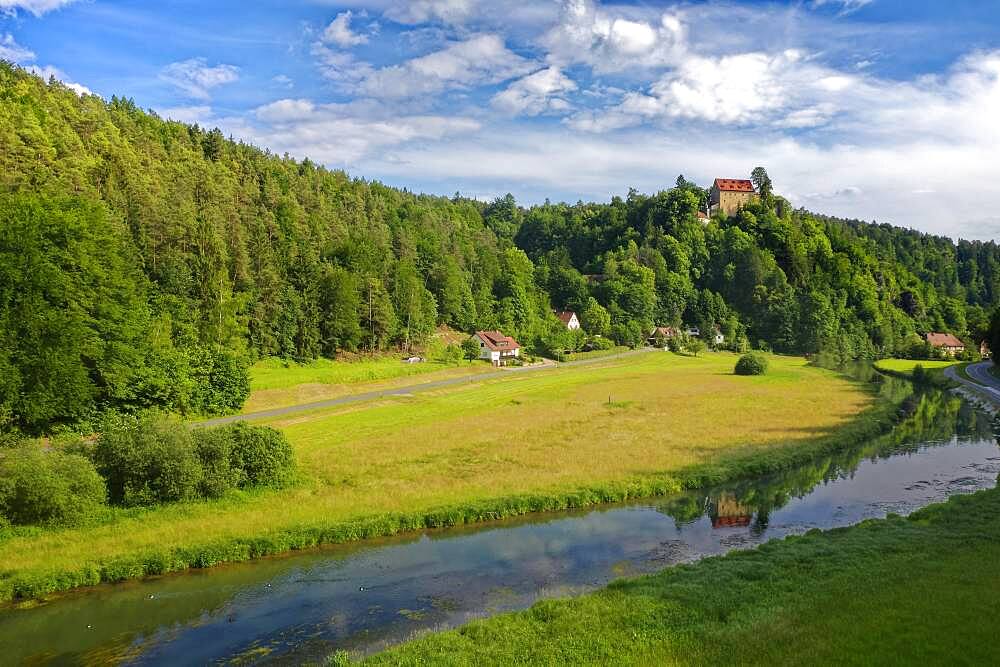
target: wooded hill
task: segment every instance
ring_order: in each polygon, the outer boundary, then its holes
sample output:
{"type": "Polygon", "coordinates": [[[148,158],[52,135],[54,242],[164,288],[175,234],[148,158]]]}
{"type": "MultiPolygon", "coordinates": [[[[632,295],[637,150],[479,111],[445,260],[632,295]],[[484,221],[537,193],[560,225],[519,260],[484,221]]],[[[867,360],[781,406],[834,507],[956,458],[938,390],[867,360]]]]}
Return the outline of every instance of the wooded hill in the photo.
{"type": "Polygon", "coordinates": [[[770,197],[733,218],[700,223],[694,215],[706,192],[681,178],[674,188],[649,196],[633,192],[610,203],[519,207],[511,196],[492,202],[418,195],[227,140],[220,132],[164,120],[123,98],[80,97],[56,81],[45,82],[11,65],[0,62],[0,425],[36,431],[92,418],[106,411],[132,411],[150,407],[205,413],[235,410],[248,395],[247,366],[253,358],[334,356],[341,350],[384,350],[422,341],[441,323],[460,330],[501,329],[539,353],[571,345],[552,308],[576,309],[588,333],[639,345],[654,325],[691,324],[706,332],[719,326],[731,346],[762,345],[789,352],[835,351],[848,358],[894,353],[912,343],[911,335],[932,329],[976,336],[1000,296],[1000,252],[994,243],[959,243],[891,227],[814,217],[770,197]]]}

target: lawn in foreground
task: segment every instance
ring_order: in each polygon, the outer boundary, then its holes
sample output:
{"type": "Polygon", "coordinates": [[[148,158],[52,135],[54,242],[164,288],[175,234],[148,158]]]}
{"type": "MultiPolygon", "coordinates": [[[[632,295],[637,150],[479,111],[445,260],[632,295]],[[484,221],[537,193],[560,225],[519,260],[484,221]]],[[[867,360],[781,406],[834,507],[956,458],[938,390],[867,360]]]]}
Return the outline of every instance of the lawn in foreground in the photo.
{"type": "Polygon", "coordinates": [[[874,403],[872,393],[832,372],[807,366],[803,359],[774,357],[769,375],[751,378],[733,376],[734,355],[716,354],[696,358],[653,352],[586,365],[507,375],[416,395],[301,414],[270,423],[284,430],[295,448],[301,480],[286,490],[233,494],[226,499],[117,512],[112,522],[78,529],[14,531],[0,541],[0,594],[34,595],[73,586],[249,558],[286,549],[412,529],[665,492],[785,465],[841,440],[839,431],[874,403]]]}
{"type": "Polygon", "coordinates": [[[616,664],[999,664],[1000,646],[995,640],[1000,608],[1000,491],[994,489],[929,507],[906,518],[892,517],[849,527],[771,542],[759,548],[672,568],[656,575],[615,583],[600,592],[573,599],[540,603],[528,610],[476,622],[454,631],[427,636],[368,659],[368,664],[616,664]]]}
{"type": "Polygon", "coordinates": [[[251,369],[251,394],[242,410],[243,414],[343,397],[353,394],[389,389],[418,382],[427,382],[485,373],[495,370],[488,363],[463,361],[453,364],[436,361],[426,361],[411,364],[403,361],[399,355],[373,357],[360,357],[350,360],[319,359],[304,363],[272,358],[259,361],[251,369]]]}

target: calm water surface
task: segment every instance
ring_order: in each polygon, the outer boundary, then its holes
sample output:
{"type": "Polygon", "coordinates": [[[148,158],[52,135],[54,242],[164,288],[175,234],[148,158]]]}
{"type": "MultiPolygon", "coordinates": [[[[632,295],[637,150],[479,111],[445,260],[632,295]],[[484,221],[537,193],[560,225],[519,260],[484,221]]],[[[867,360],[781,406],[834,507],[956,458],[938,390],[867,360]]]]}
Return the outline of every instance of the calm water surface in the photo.
{"type": "Polygon", "coordinates": [[[952,495],[994,487],[1000,470],[1000,452],[986,419],[948,396],[916,397],[909,406],[911,416],[891,434],[840,455],[821,459],[785,474],[672,497],[577,512],[569,512],[317,550],[290,556],[78,592],[32,608],[0,610],[0,664],[124,664],[289,663],[321,659],[339,648],[370,653],[421,631],[455,626],[473,618],[525,607],[542,598],[576,595],[601,586],[618,577],[641,574],[791,534],[846,525],[892,513],[904,514],[952,495]]]}

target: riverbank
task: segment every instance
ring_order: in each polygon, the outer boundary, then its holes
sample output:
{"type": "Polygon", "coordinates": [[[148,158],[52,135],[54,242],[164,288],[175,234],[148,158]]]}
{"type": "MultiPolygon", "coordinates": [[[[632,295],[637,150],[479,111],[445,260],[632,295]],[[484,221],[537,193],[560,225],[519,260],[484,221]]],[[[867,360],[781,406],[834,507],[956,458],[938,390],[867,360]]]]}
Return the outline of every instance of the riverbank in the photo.
{"type": "Polygon", "coordinates": [[[650,353],[538,374],[517,374],[411,397],[395,397],[369,405],[305,413],[271,423],[285,431],[296,451],[302,479],[288,490],[233,494],[222,500],[116,512],[107,523],[72,529],[7,529],[0,538],[0,598],[30,598],[69,588],[251,559],[292,550],[423,529],[658,495],[788,468],[870,437],[891,425],[901,396],[875,398],[873,386],[852,382],[835,373],[807,366],[802,359],[774,357],[769,376],[743,379],[732,375],[733,355],[695,357],[650,353]]]}
{"type": "MultiPolygon", "coordinates": [[[[478,621],[454,631],[429,635],[369,659],[366,664],[776,664],[996,664],[1000,659],[1000,648],[995,639],[1000,577],[993,565],[1000,561],[1000,490],[993,489],[928,507],[905,518],[897,517],[770,542],[756,549],[671,568],[659,574],[615,583],[600,592],[574,599],[542,602],[526,611],[478,621]]],[[[347,656],[340,654],[332,662],[343,662],[347,656]]]]}
{"type": "Polygon", "coordinates": [[[907,514],[953,494],[994,487],[1000,470],[999,450],[986,420],[951,395],[931,391],[907,401],[907,417],[888,433],[781,473],[673,495],[563,512],[535,514],[502,521],[321,548],[187,575],[168,576],[81,591],[0,615],[0,642],[12,663],[61,663],[204,664],[262,662],[288,664],[319,664],[339,648],[366,655],[409,640],[419,633],[462,626],[474,618],[527,608],[541,599],[581,595],[600,589],[619,578],[657,572],[664,568],[812,529],[826,530],[885,516],[886,510],[907,514]]]}

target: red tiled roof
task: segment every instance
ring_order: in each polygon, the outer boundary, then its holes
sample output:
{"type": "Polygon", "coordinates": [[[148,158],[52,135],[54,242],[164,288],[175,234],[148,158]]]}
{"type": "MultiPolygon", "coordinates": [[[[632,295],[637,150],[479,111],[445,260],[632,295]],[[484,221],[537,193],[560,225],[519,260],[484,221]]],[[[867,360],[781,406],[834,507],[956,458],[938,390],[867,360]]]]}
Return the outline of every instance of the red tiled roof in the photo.
{"type": "Polygon", "coordinates": [[[673,327],[655,327],[650,336],[651,338],[655,337],[659,332],[666,337],[673,337],[676,333],[673,327]]]}
{"type": "Polygon", "coordinates": [[[721,191],[750,192],[750,193],[755,192],[752,182],[750,180],[740,179],[725,179],[717,178],[714,182],[714,187],[721,191]]]}
{"type": "Polygon", "coordinates": [[[572,319],[576,314],[572,311],[558,311],[556,314],[563,323],[568,325],[572,319]]]}
{"type": "Polygon", "coordinates": [[[964,348],[964,343],[952,334],[948,333],[928,333],[926,337],[928,343],[935,347],[960,347],[964,348]]]}
{"type": "Polygon", "coordinates": [[[699,210],[696,213],[696,217],[699,219],[708,219],[708,215],[703,211],[699,210]]]}
{"type": "Polygon", "coordinates": [[[498,331],[477,331],[476,334],[486,345],[491,351],[505,351],[519,349],[519,345],[512,337],[506,336],[498,331]]]}

